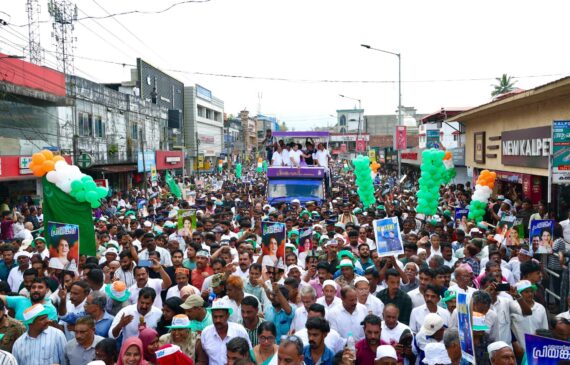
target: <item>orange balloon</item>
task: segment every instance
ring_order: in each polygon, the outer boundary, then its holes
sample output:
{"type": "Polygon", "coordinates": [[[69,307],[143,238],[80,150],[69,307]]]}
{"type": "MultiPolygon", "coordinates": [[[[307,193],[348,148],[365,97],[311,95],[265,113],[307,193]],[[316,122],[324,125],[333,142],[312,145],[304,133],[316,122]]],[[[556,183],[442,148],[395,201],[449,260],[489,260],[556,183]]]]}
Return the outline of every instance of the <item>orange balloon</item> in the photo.
{"type": "Polygon", "coordinates": [[[53,171],[55,167],[54,166],[54,161],[52,160],[47,160],[42,163],[42,168],[45,173],[50,172],[48,171],[53,171]]]}
{"type": "Polygon", "coordinates": [[[444,156],[443,160],[448,160],[452,158],[452,153],[450,151],[446,151],[444,156]]]}
{"type": "Polygon", "coordinates": [[[65,161],[65,158],[64,157],[60,155],[57,155],[53,157],[53,159],[54,163],[58,161],[65,161]]]}
{"type": "Polygon", "coordinates": [[[36,153],[32,155],[32,162],[38,165],[42,164],[46,159],[46,157],[41,153],[36,153]]]}
{"type": "Polygon", "coordinates": [[[36,166],[34,170],[32,170],[33,174],[38,177],[42,177],[46,173],[43,169],[43,165],[39,165],[41,166],[36,166]]]}
{"type": "Polygon", "coordinates": [[[42,150],[41,153],[42,154],[44,155],[46,159],[51,160],[53,159],[53,153],[51,151],[47,150],[42,150]]]}

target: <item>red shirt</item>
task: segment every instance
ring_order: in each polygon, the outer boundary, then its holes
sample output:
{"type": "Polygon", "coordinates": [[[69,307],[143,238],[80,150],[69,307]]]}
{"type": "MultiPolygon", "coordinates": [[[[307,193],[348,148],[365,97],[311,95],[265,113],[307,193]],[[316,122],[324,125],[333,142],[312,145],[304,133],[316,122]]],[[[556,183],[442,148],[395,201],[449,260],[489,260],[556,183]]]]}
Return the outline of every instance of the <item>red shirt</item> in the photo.
{"type": "Polygon", "coordinates": [[[211,267],[209,266],[208,265],[206,269],[202,271],[197,268],[193,269],[191,273],[191,285],[201,290],[205,278],[202,273],[205,272],[209,275],[207,276],[213,275],[213,271],[211,267]]]}
{"type": "MultiPolygon", "coordinates": [[[[376,354],[369,346],[365,338],[357,342],[355,346],[356,350],[356,364],[362,364],[360,365],[369,364],[374,364],[376,356],[376,354]]],[[[379,345],[384,345],[389,344],[382,341],[380,341],[379,345]]]]}

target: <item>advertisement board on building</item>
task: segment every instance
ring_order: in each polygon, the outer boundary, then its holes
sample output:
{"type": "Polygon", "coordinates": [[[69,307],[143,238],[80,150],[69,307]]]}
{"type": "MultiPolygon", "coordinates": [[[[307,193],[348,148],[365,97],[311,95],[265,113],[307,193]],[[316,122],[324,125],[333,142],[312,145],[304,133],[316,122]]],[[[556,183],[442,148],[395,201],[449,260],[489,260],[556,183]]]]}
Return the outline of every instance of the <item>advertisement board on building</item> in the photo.
{"type": "Polygon", "coordinates": [[[452,154],[452,160],[454,165],[457,166],[465,166],[465,147],[455,147],[457,148],[452,148],[448,149],[452,154]]]}
{"type": "MultiPolygon", "coordinates": [[[[137,58],[137,71],[139,75],[140,93],[141,98],[155,102],[159,106],[180,111],[184,109],[183,102],[183,97],[184,87],[183,83],[141,59],[137,58]]],[[[171,117],[175,118],[174,113],[171,117]]]]}
{"type": "Polygon", "coordinates": [[[550,152],[551,140],[551,126],[538,127],[518,130],[507,131],[501,132],[501,162],[504,165],[539,168],[548,168],[548,160],[550,152]]]}
{"type": "MultiPolygon", "coordinates": [[[[353,134],[331,134],[330,137],[330,141],[333,142],[356,142],[358,136],[359,135],[355,133],[353,134]]],[[[363,141],[369,142],[370,138],[369,134],[363,134],[365,133],[361,134],[359,138],[365,140],[363,141]]]]}
{"type": "Polygon", "coordinates": [[[65,76],[63,73],[16,58],[12,58],[5,54],[0,53],[0,73],[2,76],[2,81],[12,84],[46,92],[58,96],[66,96],[66,89],[65,76]]]}
{"type": "Polygon", "coordinates": [[[162,151],[158,150],[160,151],[156,151],[156,169],[158,170],[175,169],[179,169],[183,168],[184,162],[183,155],[183,151],[162,151]]]}
{"type": "Polygon", "coordinates": [[[361,138],[356,140],[356,144],[355,149],[357,152],[361,152],[365,151],[366,147],[366,142],[364,141],[365,140],[361,138]]]}
{"type": "Polygon", "coordinates": [[[404,126],[396,126],[396,144],[395,148],[398,150],[402,150],[407,148],[406,132],[406,127],[404,126]]]}
{"type": "Polygon", "coordinates": [[[570,183],[570,121],[564,120],[553,121],[552,132],[552,178],[554,183],[562,184],[566,184],[570,183]]]}
{"type": "Polygon", "coordinates": [[[144,172],[142,171],[150,172],[152,167],[156,165],[155,152],[151,150],[146,150],[144,153],[144,162],[143,159],[143,154],[142,152],[138,152],[137,164],[138,172],[144,172]],[[144,164],[144,169],[143,167],[144,164]]]}
{"type": "Polygon", "coordinates": [[[440,146],[440,133],[438,129],[429,129],[427,130],[426,131],[426,148],[439,148],[440,146]]]}

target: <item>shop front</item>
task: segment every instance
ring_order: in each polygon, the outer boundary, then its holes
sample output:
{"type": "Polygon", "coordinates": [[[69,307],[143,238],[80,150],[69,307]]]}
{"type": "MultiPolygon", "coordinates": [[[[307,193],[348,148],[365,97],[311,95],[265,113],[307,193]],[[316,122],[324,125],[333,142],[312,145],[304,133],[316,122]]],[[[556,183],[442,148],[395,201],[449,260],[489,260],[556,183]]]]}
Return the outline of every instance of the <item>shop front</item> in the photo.
{"type": "Polygon", "coordinates": [[[184,166],[184,151],[162,151],[158,150],[160,151],[156,151],[156,170],[161,171],[169,170],[176,175],[182,175],[184,166]]]}
{"type": "MultiPolygon", "coordinates": [[[[488,103],[464,112],[453,118],[465,126],[466,136],[465,165],[473,170],[473,184],[482,170],[486,169],[497,172],[496,194],[501,194],[511,199],[530,198],[535,205],[540,201],[549,202],[548,192],[549,158],[551,151],[551,127],[553,120],[565,120],[570,116],[570,78],[566,78],[508,97],[488,103]]],[[[551,210],[560,212],[563,205],[567,207],[570,197],[563,185],[552,185],[551,210]]]]}

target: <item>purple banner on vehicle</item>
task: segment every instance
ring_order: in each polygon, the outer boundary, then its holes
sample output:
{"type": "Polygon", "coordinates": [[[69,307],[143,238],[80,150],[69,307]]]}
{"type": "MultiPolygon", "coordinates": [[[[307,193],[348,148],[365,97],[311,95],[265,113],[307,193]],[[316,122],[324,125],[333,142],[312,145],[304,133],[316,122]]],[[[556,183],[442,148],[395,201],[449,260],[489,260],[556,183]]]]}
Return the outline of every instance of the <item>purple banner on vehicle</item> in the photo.
{"type": "Polygon", "coordinates": [[[327,131],[304,131],[306,132],[300,131],[276,131],[271,134],[275,137],[279,137],[302,138],[322,138],[329,137],[331,134],[327,131]]]}
{"type": "Polygon", "coordinates": [[[527,361],[528,365],[553,365],[567,363],[570,359],[570,342],[563,341],[539,336],[529,334],[525,334],[526,351],[527,361]]]}
{"type": "Polygon", "coordinates": [[[267,178],[324,178],[324,168],[320,167],[302,167],[298,168],[294,167],[268,167],[267,174],[267,178]]]}

